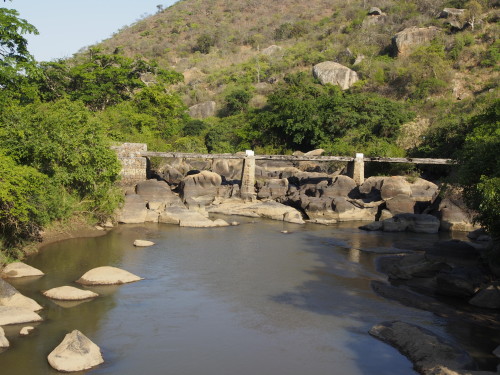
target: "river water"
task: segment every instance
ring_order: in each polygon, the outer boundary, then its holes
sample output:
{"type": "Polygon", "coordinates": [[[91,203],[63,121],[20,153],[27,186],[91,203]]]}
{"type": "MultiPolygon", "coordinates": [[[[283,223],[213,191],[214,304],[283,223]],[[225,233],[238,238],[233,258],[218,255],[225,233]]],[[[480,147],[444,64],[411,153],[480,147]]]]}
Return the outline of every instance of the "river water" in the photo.
{"type": "Polygon", "coordinates": [[[68,332],[78,328],[101,348],[105,363],[86,374],[154,375],[158,374],[187,375],[259,375],[414,374],[411,363],[394,349],[370,336],[367,332],[373,324],[389,320],[401,320],[423,326],[469,347],[478,357],[493,344],[483,339],[483,333],[465,325],[454,325],[430,313],[406,307],[375,295],[370,288],[370,280],[386,280],[375,268],[376,252],[425,247],[446,235],[364,232],[357,229],[358,223],[346,223],[333,226],[297,225],[267,220],[238,218],[242,225],[216,229],[194,229],[162,224],[119,226],[104,237],[67,240],[50,245],[26,262],[46,272],[46,276],[38,279],[11,281],[15,287],[44,306],[41,314],[44,319],[28,337],[17,336],[21,326],[5,326],[12,347],[0,355],[0,375],[57,374],[47,363],[46,357],[68,332]],[[101,294],[96,300],[80,303],[57,303],[45,298],[40,291],[64,285],[79,286],[73,282],[89,269],[106,265],[121,267],[146,279],[127,285],[87,288],[101,294]],[[148,248],[134,248],[134,239],[150,239],[157,244],[148,248]]]}

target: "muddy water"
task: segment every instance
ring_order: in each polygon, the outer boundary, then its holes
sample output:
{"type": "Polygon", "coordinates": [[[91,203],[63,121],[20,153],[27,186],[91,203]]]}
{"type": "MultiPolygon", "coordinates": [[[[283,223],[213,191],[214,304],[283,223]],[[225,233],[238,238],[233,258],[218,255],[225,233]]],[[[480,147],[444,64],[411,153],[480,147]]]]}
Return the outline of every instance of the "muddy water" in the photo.
{"type": "Polygon", "coordinates": [[[87,374],[154,375],[158,374],[195,375],[353,374],[414,374],[409,361],[392,348],[368,335],[367,331],[374,323],[397,319],[418,324],[470,346],[479,358],[493,343],[482,338],[483,333],[462,324],[455,326],[430,313],[405,307],[377,296],[370,289],[369,280],[385,278],[375,270],[374,263],[377,251],[389,252],[404,248],[423,247],[439,239],[438,235],[388,234],[361,232],[353,223],[330,227],[309,224],[303,226],[264,220],[241,219],[241,226],[213,229],[191,229],[168,225],[123,225],[101,238],[67,240],[51,245],[27,262],[47,273],[43,278],[12,282],[18,289],[45,307],[41,314],[45,319],[30,336],[23,338],[16,334],[22,326],[5,327],[12,347],[0,355],[0,375],[57,374],[47,365],[46,356],[70,330],[79,329],[102,348],[105,363],[87,374]],[[55,303],[43,297],[39,291],[70,284],[91,268],[104,265],[118,266],[146,278],[140,282],[119,286],[88,288],[101,294],[96,300],[77,304],[55,303]],[[156,245],[149,248],[133,248],[133,239],[155,240],[156,245]]]}

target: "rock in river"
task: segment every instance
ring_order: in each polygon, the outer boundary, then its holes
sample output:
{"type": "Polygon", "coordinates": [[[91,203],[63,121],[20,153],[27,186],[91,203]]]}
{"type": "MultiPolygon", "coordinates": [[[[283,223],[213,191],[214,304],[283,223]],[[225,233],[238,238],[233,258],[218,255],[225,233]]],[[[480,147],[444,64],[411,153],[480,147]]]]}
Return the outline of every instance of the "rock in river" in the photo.
{"type": "Polygon", "coordinates": [[[36,313],[30,310],[24,308],[4,306],[0,306],[0,326],[13,324],[17,324],[42,321],[43,319],[36,313]]]}
{"type": "Polygon", "coordinates": [[[0,306],[4,306],[17,307],[24,308],[31,311],[37,311],[43,308],[34,300],[21,294],[19,291],[4,280],[0,279],[0,306]]]}
{"type": "Polygon", "coordinates": [[[44,274],[43,272],[37,269],[22,262],[15,262],[7,265],[2,271],[0,276],[4,278],[14,278],[34,276],[43,276],[44,274]]]}
{"type": "Polygon", "coordinates": [[[98,296],[98,294],[88,290],[84,290],[80,289],[70,286],[60,286],[62,287],[53,288],[44,292],[43,291],[43,295],[49,298],[57,300],[73,301],[89,299],[90,298],[94,298],[98,296]]]}
{"type": "Polygon", "coordinates": [[[153,246],[155,243],[151,241],[143,240],[135,240],[133,244],[134,246],[139,247],[146,247],[153,246]]]}
{"type": "Polygon", "coordinates": [[[75,282],[85,285],[108,285],[121,284],[133,282],[138,281],[143,279],[127,271],[115,267],[107,266],[103,266],[92,269],[87,272],[78,280],[75,282]]]}
{"type": "Polygon", "coordinates": [[[0,352],[1,352],[6,349],[10,346],[10,344],[6,337],[5,338],[5,333],[2,327],[0,327],[0,352]]]}
{"type": "Polygon", "coordinates": [[[71,372],[87,370],[104,362],[101,353],[100,348],[78,330],[75,330],[66,335],[62,342],[48,355],[48,362],[56,370],[64,372],[71,372]]]}

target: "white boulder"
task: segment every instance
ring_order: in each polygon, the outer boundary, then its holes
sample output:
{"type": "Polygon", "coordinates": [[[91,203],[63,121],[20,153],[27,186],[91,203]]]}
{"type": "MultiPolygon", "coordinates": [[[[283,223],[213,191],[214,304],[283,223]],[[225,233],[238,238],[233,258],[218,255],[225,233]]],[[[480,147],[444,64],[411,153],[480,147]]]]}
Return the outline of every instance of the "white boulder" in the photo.
{"type": "Polygon", "coordinates": [[[107,266],[103,266],[92,269],[87,272],[78,280],[75,282],[85,285],[108,285],[121,284],[133,282],[138,281],[144,279],[140,277],[129,272],[115,267],[107,266]]]}
{"type": "Polygon", "coordinates": [[[72,301],[76,301],[88,299],[97,297],[98,294],[88,290],[84,290],[80,289],[70,286],[60,286],[62,287],[53,288],[44,292],[43,291],[43,295],[49,298],[57,300],[72,301]]]}
{"type": "Polygon", "coordinates": [[[3,278],[14,278],[34,276],[43,276],[44,274],[43,272],[37,269],[22,262],[14,262],[16,263],[11,263],[6,266],[2,271],[0,275],[3,278]]]}

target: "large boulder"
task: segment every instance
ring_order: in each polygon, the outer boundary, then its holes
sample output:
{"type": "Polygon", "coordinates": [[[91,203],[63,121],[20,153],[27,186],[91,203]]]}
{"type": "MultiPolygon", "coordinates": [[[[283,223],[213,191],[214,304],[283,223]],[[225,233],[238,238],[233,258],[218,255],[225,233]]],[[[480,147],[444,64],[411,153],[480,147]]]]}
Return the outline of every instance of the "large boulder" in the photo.
{"type": "Polygon", "coordinates": [[[428,259],[422,254],[412,254],[394,258],[391,262],[385,261],[381,271],[388,275],[390,279],[408,280],[415,277],[432,277],[442,270],[447,267],[444,263],[437,261],[428,259]]]}
{"type": "Polygon", "coordinates": [[[455,240],[449,240],[447,241],[440,241],[436,243],[431,247],[426,250],[426,257],[430,259],[434,259],[446,262],[450,264],[468,264],[477,262],[480,257],[480,252],[474,247],[465,241],[455,240]]]}
{"type": "Polygon", "coordinates": [[[293,207],[287,206],[277,202],[272,201],[244,202],[240,200],[226,200],[220,204],[209,208],[208,211],[212,213],[219,213],[229,215],[236,215],[252,217],[259,217],[288,222],[300,224],[304,223],[301,213],[293,207]]]}
{"type": "Polygon", "coordinates": [[[194,105],[190,107],[189,108],[189,113],[192,118],[201,119],[206,119],[204,118],[215,116],[216,112],[216,102],[214,101],[207,101],[209,102],[205,102],[194,105]]]}
{"type": "Polygon", "coordinates": [[[419,202],[430,202],[436,197],[439,187],[435,184],[431,182],[421,178],[417,178],[414,182],[410,182],[411,196],[414,201],[419,202]]]}
{"type": "Polygon", "coordinates": [[[441,31],[437,27],[432,26],[425,28],[411,27],[403,30],[395,35],[392,39],[393,50],[394,49],[398,56],[402,56],[410,54],[412,50],[421,45],[429,42],[437,36],[441,31]]]}
{"type": "Polygon", "coordinates": [[[0,306],[17,307],[26,309],[32,311],[37,311],[43,308],[34,300],[23,295],[15,288],[5,281],[0,278],[0,306]]]}
{"type": "Polygon", "coordinates": [[[393,346],[410,359],[414,365],[414,367],[420,374],[438,374],[441,368],[456,370],[474,368],[475,364],[472,358],[463,350],[431,332],[421,327],[403,322],[397,321],[380,323],[374,326],[370,329],[369,333],[373,336],[393,346]]]}
{"type": "Polygon", "coordinates": [[[500,286],[496,283],[492,283],[481,289],[469,300],[470,304],[478,307],[494,309],[500,309],[500,286]]]}
{"type": "Polygon", "coordinates": [[[179,186],[180,188],[180,196],[183,201],[188,207],[201,208],[210,205],[214,200],[217,195],[218,188],[222,182],[221,176],[216,173],[208,171],[203,171],[199,173],[186,176],[181,182],[179,186]]]}
{"type": "Polygon", "coordinates": [[[444,19],[444,23],[449,25],[453,28],[460,30],[464,29],[468,24],[464,16],[466,9],[450,8],[445,8],[440,12],[439,18],[444,19]]]}
{"type": "Polygon", "coordinates": [[[411,196],[412,192],[410,184],[404,177],[398,176],[394,176],[392,177],[388,177],[384,178],[383,183],[381,187],[381,197],[384,201],[395,197],[400,195],[411,196]]]}
{"type": "Polygon", "coordinates": [[[242,175],[243,159],[214,159],[211,167],[211,171],[216,173],[223,177],[227,180],[240,180],[242,175]]]}
{"type": "Polygon", "coordinates": [[[87,370],[104,362],[101,353],[100,348],[78,330],[75,330],[65,336],[63,340],[48,356],[48,363],[55,369],[62,372],[74,372],[87,370]]]}
{"type": "Polygon", "coordinates": [[[37,269],[22,262],[15,262],[7,265],[0,273],[0,277],[5,278],[34,277],[43,276],[44,274],[43,272],[37,269]]]}
{"type": "Polygon", "coordinates": [[[442,295],[463,298],[470,298],[475,292],[477,287],[485,281],[486,277],[486,273],[477,267],[456,267],[452,269],[453,270],[440,272],[436,277],[436,292],[442,295]]]}
{"type": "Polygon", "coordinates": [[[401,214],[398,214],[391,218],[381,221],[371,223],[360,227],[360,229],[371,231],[398,232],[402,232],[406,231],[418,233],[438,233],[440,224],[439,220],[434,216],[426,214],[418,214],[405,213],[401,214]]]}
{"type": "Polygon", "coordinates": [[[284,197],[287,193],[289,184],[288,179],[270,179],[261,181],[257,181],[256,185],[257,191],[257,199],[271,199],[275,200],[284,197]]]}
{"type": "Polygon", "coordinates": [[[129,194],[124,197],[124,204],[118,216],[117,221],[120,223],[134,224],[141,223],[145,223],[148,212],[145,199],[139,195],[135,194],[129,194]]]}
{"type": "Polygon", "coordinates": [[[43,320],[38,314],[30,310],[25,308],[6,306],[0,306],[0,326],[6,325],[27,323],[30,322],[38,322],[43,320]]]}
{"type": "Polygon", "coordinates": [[[111,285],[128,283],[138,281],[144,279],[129,272],[115,267],[107,266],[103,266],[92,269],[87,272],[79,279],[75,282],[85,285],[111,285]]]}
{"type": "Polygon", "coordinates": [[[351,178],[344,175],[340,175],[333,178],[331,182],[321,191],[321,196],[336,197],[342,197],[347,198],[350,194],[357,186],[356,182],[351,178]]]}
{"type": "Polygon", "coordinates": [[[327,84],[327,83],[340,86],[344,90],[349,88],[355,83],[359,80],[357,73],[347,67],[335,62],[330,61],[326,61],[313,66],[313,72],[314,76],[323,84],[327,84]]]}
{"type": "Polygon", "coordinates": [[[393,216],[398,214],[405,213],[414,213],[415,201],[410,197],[406,195],[400,194],[386,201],[386,206],[387,208],[393,216]]]}
{"type": "Polygon", "coordinates": [[[440,201],[439,206],[439,210],[441,221],[441,229],[447,231],[459,231],[468,232],[479,228],[472,222],[472,218],[463,210],[450,199],[445,198],[440,201]]]}
{"type": "Polygon", "coordinates": [[[80,289],[70,286],[62,286],[47,290],[47,291],[43,292],[43,295],[51,299],[67,301],[77,301],[89,299],[94,298],[98,296],[98,294],[88,290],[84,290],[80,289]]]}
{"type": "Polygon", "coordinates": [[[269,56],[276,55],[282,52],[283,48],[279,46],[275,45],[272,45],[265,48],[260,52],[263,54],[269,56]]]}
{"type": "Polygon", "coordinates": [[[164,206],[177,205],[182,204],[180,200],[172,191],[169,185],[164,181],[160,181],[153,179],[148,180],[139,182],[136,186],[136,193],[146,201],[149,209],[160,209],[162,205],[164,206]]]}
{"type": "Polygon", "coordinates": [[[11,345],[5,335],[5,333],[2,327],[0,327],[0,353],[6,349],[11,345]]]}

